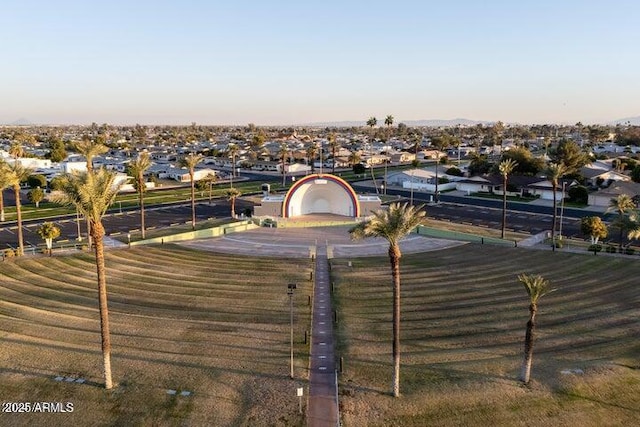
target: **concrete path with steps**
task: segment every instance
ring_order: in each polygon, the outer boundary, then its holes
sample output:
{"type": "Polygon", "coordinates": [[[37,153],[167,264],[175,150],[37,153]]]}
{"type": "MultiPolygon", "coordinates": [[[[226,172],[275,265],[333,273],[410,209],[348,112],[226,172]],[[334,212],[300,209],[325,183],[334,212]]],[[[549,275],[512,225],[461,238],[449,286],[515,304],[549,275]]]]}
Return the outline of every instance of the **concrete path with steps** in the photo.
{"type": "Polygon", "coordinates": [[[307,425],[311,427],[323,427],[339,425],[336,365],[333,326],[333,314],[331,297],[329,269],[327,255],[326,246],[322,245],[317,248],[316,261],[316,269],[313,304],[310,363],[308,409],[307,414],[307,425]]]}

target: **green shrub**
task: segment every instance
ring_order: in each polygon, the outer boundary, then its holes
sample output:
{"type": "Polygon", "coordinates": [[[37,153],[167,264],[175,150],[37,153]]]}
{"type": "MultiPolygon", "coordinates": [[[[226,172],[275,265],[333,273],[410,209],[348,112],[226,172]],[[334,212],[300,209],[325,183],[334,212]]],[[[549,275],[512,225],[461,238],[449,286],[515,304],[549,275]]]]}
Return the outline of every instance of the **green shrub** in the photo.
{"type": "MultiPolygon", "coordinates": [[[[590,245],[588,249],[591,252],[601,252],[602,250],[602,245],[598,244],[596,245],[590,245]]],[[[607,250],[608,252],[608,247],[607,250]]]]}
{"type": "Polygon", "coordinates": [[[625,253],[627,255],[634,255],[635,253],[635,249],[631,248],[625,248],[624,254],[625,253]]]}
{"type": "Polygon", "coordinates": [[[6,257],[10,258],[15,256],[16,254],[14,250],[10,249],[5,249],[3,252],[4,257],[6,257]]]}
{"type": "Polygon", "coordinates": [[[617,252],[617,248],[615,246],[609,245],[606,248],[606,252],[609,253],[615,253],[617,252]]]}

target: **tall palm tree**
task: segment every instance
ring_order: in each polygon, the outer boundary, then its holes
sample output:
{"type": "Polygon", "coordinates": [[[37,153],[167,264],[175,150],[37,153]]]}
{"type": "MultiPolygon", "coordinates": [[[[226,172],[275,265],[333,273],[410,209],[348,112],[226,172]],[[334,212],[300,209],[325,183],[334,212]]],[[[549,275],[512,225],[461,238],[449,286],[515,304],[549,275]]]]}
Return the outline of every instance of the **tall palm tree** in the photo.
{"type": "Polygon", "coordinates": [[[0,161],[0,222],[5,222],[5,217],[4,198],[3,191],[8,188],[12,187],[9,167],[4,161],[0,161]]]}
{"type": "Polygon", "coordinates": [[[104,254],[104,244],[103,239],[105,232],[102,220],[105,213],[116,197],[119,188],[114,185],[115,174],[102,168],[96,171],[81,172],[66,176],[63,182],[61,194],[51,196],[55,202],[76,207],[83,216],[88,219],[91,225],[91,235],[93,239],[97,277],[102,346],[105,389],[113,388],[111,369],[111,350],[109,320],[109,316],[107,300],[106,273],[104,254]]]}
{"type": "Polygon", "coordinates": [[[612,212],[616,212],[618,216],[615,221],[616,226],[619,228],[619,249],[622,248],[624,230],[629,226],[626,220],[627,214],[631,212],[636,208],[636,204],[630,196],[626,194],[621,194],[614,198],[611,199],[606,213],[612,212]]]}
{"type": "Polygon", "coordinates": [[[328,137],[329,146],[330,146],[332,153],[332,174],[335,174],[336,162],[336,152],[339,147],[339,143],[337,142],[337,138],[335,132],[331,132],[328,137]]]}
{"type": "Polygon", "coordinates": [[[449,146],[449,140],[444,137],[436,137],[438,138],[433,138],[431,144],[436,149],[435,178],[435,191],[434,200],[437,204],[439,200],[439,178],[438,176],[440,160],[440,151],[449,146]]]}
{"type": "Polygon", "coordinates": [[[191,198],[192,222],[192,229],[195,230],[196,222],[195,199],[195,186],[194,177],[195,169],[196,165],[202,161],[203,157],[198,154],[191,153],[184,157],[180,161],[180,165],[188,169],[190,178],[191,198]]]}
{"type": "Polygon", "coordinates": [[[520,379],[524,384],[528,384],[530,380],[530,376],[532,361],[535,329],[536,325],[536,316],[538,308],[538,300],[543,296],[552,291],[549,287],[549,282],[540,275],[534,276],[533,275],[521,274],[518,279],[524,286],[529,296],[530,300],[529,310],[530,314],[526,330],[524,350],[524,358],[521,372],[520,379]]]}
{"type": "Polygon", "coordinates": [[[151,166],[151,161],[148,152],[141,152],[137,158],[129,164],[129,172],[133,178],[133,183],[138,195],[141,213],[141,238],[145,239],[145,221],[144,198],[144,194],[146,191],[146,186],[144,174],[151,166]]]}
{"type": "Polygon", "coordinates": [[[355,151],[354,151],[349,155],[348,160],[350,165],[353,166],[361,162],[361,157],[359,153],[355,151]]]}
{"type": "MultiPolygon", "coordinates": [[[[390,139],[391,135],[390,129],[394,122],[394,118],[392,115],[388,115],[385,119],[385,125],[387,126],[388,132],[388,139],[390,139]]],[[[387,159],[388,154],[389,153],[385,152],[385,160],[384,181],[384,187],[383,194],[387,194],[387,169],[388,171],[387,162],[388,164],[387,159]]],[[[387,144],[388,146],[388,142],[387,140],[387,144]]]]}
{"type": "Polygon", "coordinates": [[[498,168],[503,178],[503,203],[502,222],[501,237],[503,240],[505,236],[506,222],[507,198],[507,189],[508,177],[512,172],[517,165],[516,161],[510,158],[504,160],[499,164],[498,168]]]}
{"type": "Polygon", "coordinates": [[[392,203],[387,210],[377,210],[370,219],[357,225],[349,231],[353,239],[359,239],[369,237],[381,237],[387,240],[389,244],[388,252],[391,268],[393,287],[393,313],[392,317],[393,327],[393,340],[392,351],[394,364],[393,383],[392,389],[394,397],[398,397],[400,393],[400,268],[401,251],[399,244],[401,239],[411,232],[416,227],[424,222],[426,213],[421,206],[417,207],[411,206],[407,203],[402,204],[392,203]]]}
{"type": "Polygon", "coordinates": [[[13,141],[15,142],[12,142],[9,148],[9,154],[15,159],[20,158],[18,157],[23,157],[25,152],[22,144],[18,141],[13,141]]]}
{"type": "Polygon", "coordinates": [[[231,169],[231,176],[234,177],[236,176],[236,158],[239,152],[239,147],[237,144],[233,143],[228,145],[227,150],[227,155],[231,158],[232,162],[231,169]]]}
{"type": "Polygon", "coordinates": [[[208,186],[209,195],[209,204],[213,203],[212,202],[212,191],[213,185],[217,182],[217,178],[216,174],[212,173],[208,173],[205,177],[204,179],[206,182],[208,186]]]}
{"type": "Polygon", "coordinates": [[[283,176],[283,181],[282,186],[284,187],[286,184],[285,162],[285,161],[289,153],[289,149],[286,143],[282,141],[279,148],[279,152],[278,152],[281,158],[281,172],[283,176]]]}
{"type": "Polygon", "coordinates": [[[376,194],[379,194],[375,177],[373,163],[373,149],[374,133],[373,129],[377,124],[377,119],[372,116],[367,120],[366,124],[370,127],[371,131],[371,140],[369,148],[370,148],[369,152],[370,160],[370,167],[371,175],[375,190],[376,190],[376,194]]]}
{"type": "Polygon", "coordinates": [[[561,163],[550,163],[547,168],[546,171],[547,176],[552,185],[553,197],[553,214],[552,233],[551,237],[552,243],[552,251],[555,251],[556,247],[556,239],[557,205],[557,191],[559,184],[559,180],[566,172],[566,167],[561,163]]]}
{"type": "Polygon", "coordinates": [[[231,188],[226,191],[228,201],[230,201],[231,213],[231,217],[234,218],[236,217],[235,210],[235,204],[236,200],[241,194],[241,192],[236,188],[231,188]]]}
{"type": "Polygon", "coordinates": [[[317,156],[318,152],[318,148],[315,142],[311,142],[311,144],[307,147],[306,152],[306,156],[307,154],[308,161],[311,167],[311,172],[313,173],[315,169],[314,165],[316,156],[317,156]]]}
{"type": "Polygon", "coordinates": [[[31,173],[32,169],[24,167],[17,160],[14,163],[8,166],[9,173],[8,176],[10,184],[14,188],[17,222],[18,244],[18,255],[24,255],[24,243],[22,225],[22,218],[20,194],[21,183],[26,180],[31,173]]]}
{"type": "MultiPolygon", "coordinates": [[[[101,142],[104,141],[104,136],[100,136],[100,138],[92,139],[86,135],[82,140],[75,142],[73,145],[74,150],[84,156],[86,160],[86,168],[88,172],[93,171],[93,158],[98,155],[106,153],[108,151],[108,147],[101,142]]],[[[91,228],[90,222],[87,218],[87,225],[88,247],[92,248],[91,228]]]]}
{"type": "Polygon", "coordinates": [[[87,171],[91,172],[93,169],[93,158],[108,151],[108,147],[102,143],[98,140],[88,138],[84,138],[80,141],[76,141],[73,145],[74,150],[84,156],[86,160],[87,171]]]}

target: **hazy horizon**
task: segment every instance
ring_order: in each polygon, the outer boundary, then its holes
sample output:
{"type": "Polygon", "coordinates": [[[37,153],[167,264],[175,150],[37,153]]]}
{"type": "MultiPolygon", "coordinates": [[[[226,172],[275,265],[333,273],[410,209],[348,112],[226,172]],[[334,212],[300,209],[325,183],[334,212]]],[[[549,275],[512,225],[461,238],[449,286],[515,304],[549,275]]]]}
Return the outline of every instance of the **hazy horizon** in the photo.
{"type": "Polygon", "coordinates": [[[70,0],[57,2],[10,0],[3,8],[0,29],[2,44],[0,123],[10,123],[22,118],[38,124],[153,124],[184,125],[193,122],[205,125],[297,125],[364,120],[373,115],[382,121],[388,113],[401,121],[466,118],[471,120],[529,124],[552,123],[604,123],[640,115],[638,81],[640,28],[636,24],[640,3],[628,0],[615,0],[605,3],[593,0],[541,1],[529,4],[496,0],[479,3],[474,1],[436,2],[326,1],[319,4],[284,0],[275,5],[251,0],[236,4],[213,1],[166,2],[141,0],[133,3],[116,0],[103,5],[70,0]]]}

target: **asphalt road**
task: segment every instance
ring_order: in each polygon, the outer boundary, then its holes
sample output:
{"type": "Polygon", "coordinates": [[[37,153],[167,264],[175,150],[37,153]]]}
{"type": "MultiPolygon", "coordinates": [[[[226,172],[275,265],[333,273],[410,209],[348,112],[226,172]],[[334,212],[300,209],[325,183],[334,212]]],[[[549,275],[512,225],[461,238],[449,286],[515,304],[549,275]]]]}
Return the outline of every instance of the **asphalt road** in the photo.
{"type": "MultiPolygon", "coordinates": [[[[191,210],[190,203],[159,207],[150,207],[145,210],[145,226],[149,229],[181,224],[190,223],[191,219],[191,210]]],[[[140,224],[140,210],[126,210],[121,213],[117,213],[105,215],[103,222],[107,235],[119,233],[138,233],[140,224]]],[[[207,202],[196,204],[196,220],[205,220],[211,218],[222,218],[230,216],[230,207],[229,202],[223,199],[215,199],[210,206],[207,202]]],[[[66,217],[52,220],[61,230],[61,235],[55,242],[64,244],[67,240],[71,244],[76,242],[78,235],[78,224],[75,218],[66,217]]],[[[25,221],[22,228],[25,247],[25,251],[29,251],[32,246],[42,245],[43,241],[37,233],[38,228],[41,221],[25,221]]],[[[10,248],[15,249],[18,241],[17,226],[14,222],[0,227],[0,249],[10,248]]],[[[235,208],[237,213],[242,213],[246,207],[252,207],[253,203],[243,200],[237,200],[235,208]]],[[[81,235],[86,239],[86,221],[80,220],[81,235]]]]}

